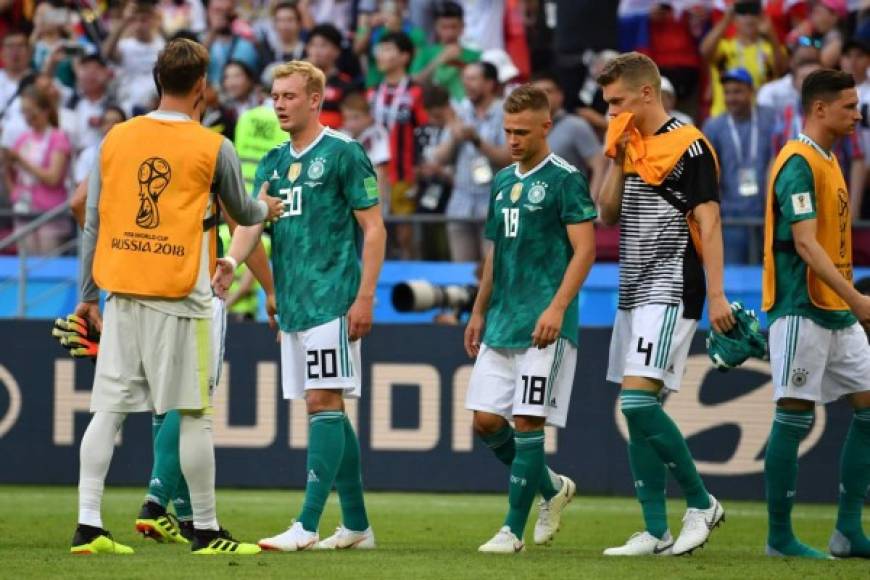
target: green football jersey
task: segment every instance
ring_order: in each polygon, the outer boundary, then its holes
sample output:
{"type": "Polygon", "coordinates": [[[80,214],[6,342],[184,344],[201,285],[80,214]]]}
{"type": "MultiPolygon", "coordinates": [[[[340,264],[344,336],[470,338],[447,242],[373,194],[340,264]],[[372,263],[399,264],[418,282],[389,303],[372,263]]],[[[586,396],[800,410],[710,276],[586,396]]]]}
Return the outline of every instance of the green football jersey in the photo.
{"type": "MultiPolygon", "coordinates": [[[[774,255],[776,280],[776,294],[775,303],[768,313],[768,323],[771,324],[778,318],[789,315],[809,318],[821,326],[833,330],[845,328],[855,323],[858,319],[849,311],[832,311],[820,309],[811,303],[807,287],[807,265],[797,253],[776,251],[774,255]]],[[[774,230],[774,239],[784,241],[793,241],[791,228],[792,224],[804,220],[816,218],[816,204],[814,178],[809,164],[800,156],[793,156],[785,164],[775,178],[774,188],[778,210],[774,230]],[[792,198],[799,198],[807,203],[800,205],[792,198]],[[807,207],[797,213],[795,207],[807,207]]]]}
{"type": "MultiPolygon", "coordinates": [[[[552,154],[525,174],[520,174],[517,163],[503,169],[494,177],[486,227],[486,237],[494,242],[493,267],[493,287],[486,318],[484,341],[489,347],[506,348],[529,348],[532,344],[532,333],[538,318],[549,305],[560,286],[573,252],[566,230],[567,225],[595,219],[598,215],[589,193],[588,183],[584,175],[557,155],[552,154]]],[[[579,314],[577,296],[566,311],[560,335],[577,346],[579,314]]]]}
{"type": "Polygon", "coordinates": [[[362,146],[345,135],[327,128],[302,152],[296,153],[289,142],[272,149],[258,164],[253,191],[256,196],[264,180],[269,182],[269,194],[283,199],[285,211],[272,227],[272,252],[271,257],[281,329],[286,332],[302,331],[327,322],[345,314],[356,297],[361,277],[359,231],[353,211],[373,207],[379,200],[375,172],[362,146]]]}

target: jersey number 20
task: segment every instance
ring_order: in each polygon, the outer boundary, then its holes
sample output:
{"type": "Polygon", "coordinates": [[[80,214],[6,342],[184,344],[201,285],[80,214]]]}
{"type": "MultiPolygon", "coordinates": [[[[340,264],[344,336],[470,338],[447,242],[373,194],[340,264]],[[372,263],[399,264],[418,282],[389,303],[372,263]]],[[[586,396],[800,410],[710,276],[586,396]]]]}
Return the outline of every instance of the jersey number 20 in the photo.
{"type": "Polygon", "coordinates": [[[279,192],[284,198],[284,211],[281,216],[282,217],[294,216],[301,215],[302,211],[301,204],[301,200],[302,186],[295,186],[291,188],[282,188],[279,192]]]}

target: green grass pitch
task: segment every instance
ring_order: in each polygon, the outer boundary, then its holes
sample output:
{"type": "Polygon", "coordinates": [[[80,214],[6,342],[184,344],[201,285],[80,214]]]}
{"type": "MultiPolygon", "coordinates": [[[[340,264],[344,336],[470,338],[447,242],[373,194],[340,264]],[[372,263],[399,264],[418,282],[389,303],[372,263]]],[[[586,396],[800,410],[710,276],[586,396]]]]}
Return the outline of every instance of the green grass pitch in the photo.
{"type": "MultiPolygon", "coordinates": [[[[160,545],[137,536],[132,525],[143,496],[144,490],[108,488],[104,501],[104,522],[118,540],[138,550],[133,556],[72,556],[67,552],[76,521],[76,490],[72,487],[0,486],[0,578],[16,579],[33,578],[143,578],[152,580],[172,578],[211,579],[215,578],[352,579],[368,578],[413,580],[504,579],[634,578],[669,580],[678,578],[851,579],[870,578],[870,564],[865,560],[818,562],[763,557],[766,514],[762,503],[726,501],[727,522],[715,531],[708,546],[691,556],[679,558],[607,559],[600,555],[603,548],[623,542],[640,524],[639,508],[632,498],[577,497],[567,510],[560,533],[551,547],[528,546],[525,553],[509,556],[476,554],[476,548],[500,527],[506,505],[506,496],[392,493],[367,493],[367,500],[379,547],[371,552],[308,552],[295,554],[267,553],[252,557],[193,557],[183,545],[160,545]]],[[[218,490],[218,508],[221,521],[239,539],[252,541],[284,530],[300,505],[301,493],[274,490],[218,490]]],[[[834,505],[798,505],[795,511],[795,528],[802,539],[819,548],[825,548],[837,511],[834,505]]],[[[333,493],[320,530],[325,537],[338,522],[339,510],[333,493]]],[[[671,530],[677,534],[684,505],[679,498],[670,501],[671,530]]]]}

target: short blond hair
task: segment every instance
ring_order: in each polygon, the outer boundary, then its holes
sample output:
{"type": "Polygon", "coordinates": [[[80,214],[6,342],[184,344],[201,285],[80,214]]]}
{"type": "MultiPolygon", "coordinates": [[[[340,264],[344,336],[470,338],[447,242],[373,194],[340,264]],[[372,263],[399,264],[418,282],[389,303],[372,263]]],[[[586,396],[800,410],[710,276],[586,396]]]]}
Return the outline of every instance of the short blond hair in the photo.
{"type": "Polygon", "coordinates": [[[544,91],[534,86],[533,84],[527,83],[514,89],[505,100],[503,106],[504,113],[513,114],[521,113],[526,110],[539,111],[545,111],[549,113],[550,110],[548,97],[544,91]]]}
{"type": "Polygon", "coordinates": [[[325,74],[318,68],[309,62],[296,60],[295,60],[276,66],[273,71],[273,81],[282,78],[297,74],[305,79],[306,90],[309,95],[314,93],[323,94],[326,82],[325,74]]]}
{"type": "Polygon", "coordinates": [[[605,64],[597,78],[598,84],[603,87],[611,84],[621,79],[629,86],[637,88],[647,84],[653,87],[657,92],[661,93],[661,78],[659,70],[654,61],[647,56],[637,52],[630,52],[619,55],[605,64]]]}

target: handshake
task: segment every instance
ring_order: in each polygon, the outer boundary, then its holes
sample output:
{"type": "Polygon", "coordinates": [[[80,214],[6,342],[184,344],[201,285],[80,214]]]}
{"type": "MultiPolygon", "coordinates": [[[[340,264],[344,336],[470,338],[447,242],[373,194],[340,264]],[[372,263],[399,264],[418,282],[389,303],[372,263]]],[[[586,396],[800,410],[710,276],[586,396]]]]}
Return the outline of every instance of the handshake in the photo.
{"type": "Polygon", "coordinates": [[[100,337],[100,333],[91,328],[87,320],[74,314],[70,314],[64,319],[59,318],[55,320],[51,335],[56,338],[63,347],[67,349],[73,358],[89,358],[95,360],[98,354],[100,337]]]}

